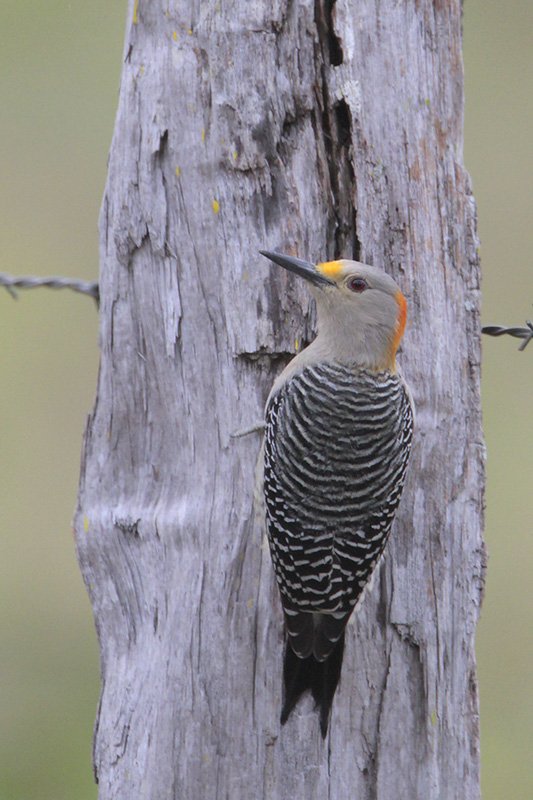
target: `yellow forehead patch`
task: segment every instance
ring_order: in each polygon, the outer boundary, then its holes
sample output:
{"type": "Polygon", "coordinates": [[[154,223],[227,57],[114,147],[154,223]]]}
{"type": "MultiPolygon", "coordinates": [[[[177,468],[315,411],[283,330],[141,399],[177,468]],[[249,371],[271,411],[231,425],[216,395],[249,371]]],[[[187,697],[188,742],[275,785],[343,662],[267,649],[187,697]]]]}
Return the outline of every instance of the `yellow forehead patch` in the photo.
{"type": "Polygon", "coordinates": [[[333,261],[320,263],[316,265],[316,269],[321,273],[327,277],[333,280],[337,280],[341,275],[342,266],[343,262],[339,260],[333,261]]]}

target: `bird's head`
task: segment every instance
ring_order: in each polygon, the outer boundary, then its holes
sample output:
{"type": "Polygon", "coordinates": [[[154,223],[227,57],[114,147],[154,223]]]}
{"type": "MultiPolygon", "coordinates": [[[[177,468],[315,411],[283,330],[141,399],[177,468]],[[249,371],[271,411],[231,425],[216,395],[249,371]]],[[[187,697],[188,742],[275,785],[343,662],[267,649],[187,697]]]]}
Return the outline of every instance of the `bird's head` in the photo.
{"type": "Polygon", "coordinates": [[[327,357],[344,364],[351,364],[373,370],[394,369],[396,352],[404,332],[406,320],[406,301],[396,282],[381,269],[357,262],[343,259],[314,265],[303,260],[273,252],[262,251],[263,255],[289,271],[299,275],[308,281],[317,304],[318,326],[317,345],[327,357]]]}

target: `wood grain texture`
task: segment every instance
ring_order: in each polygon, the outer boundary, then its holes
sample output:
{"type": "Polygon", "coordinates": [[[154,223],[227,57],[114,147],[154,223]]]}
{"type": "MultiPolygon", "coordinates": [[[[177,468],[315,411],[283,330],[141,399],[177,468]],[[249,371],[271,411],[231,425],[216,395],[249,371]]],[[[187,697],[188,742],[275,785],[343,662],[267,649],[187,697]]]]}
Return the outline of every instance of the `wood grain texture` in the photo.
{"type": "Polygon", "coordinates": [[[357,798],[443,800],[479,797],[479,732],[474,636],[483,591],[485,559],[482,538],[484,460],[480,416],[479,269],[473,197],[462,157],[463,97],[460,2],[453,0],[316,0],[235,0],[180,4],[141,0],[129,5],[119,103],[101,219],[101,363],[95,406],[87,424],[75,524],[79,561],[93,606],[101,653],[102,695],[95,729],[94,760],[101,800],[136,798],[201,800],[357,798]],[[343,255],[382,266],[400,282],[408,301],[409,320],[400,361],[416,396],[417,422],[413,453],[397,522],[374,585],[348,629],[344,669],[325,743],[309,698],[280,730],[282,618],[272,567],[251,502],[260,435],[230,436],[260,419],[271,383],[293,352],[312,337],[314,316],[304,285],[258,256],[261,248],[277,249],[317,261],[343,255]]]}

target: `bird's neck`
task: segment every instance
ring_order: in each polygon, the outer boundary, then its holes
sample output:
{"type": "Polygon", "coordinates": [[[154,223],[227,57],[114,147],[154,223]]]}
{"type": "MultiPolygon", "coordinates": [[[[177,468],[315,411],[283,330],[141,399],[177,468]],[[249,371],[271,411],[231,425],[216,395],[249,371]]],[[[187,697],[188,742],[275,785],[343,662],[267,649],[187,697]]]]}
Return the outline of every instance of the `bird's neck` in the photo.
{"type": "Polygon", "coordinates": [[[323,361],[331,361],[347,367],[353,367],[375,372],[386,370],[394,372],[396,352],[399,344],[386,328],[379,325],[367,326],[363,329],[342,325],[337,325],[335,319],[329,319],[325,321],[319,320],[318,333],[316,338],[309,347],[313,349],[313,356],[323,361]]]}

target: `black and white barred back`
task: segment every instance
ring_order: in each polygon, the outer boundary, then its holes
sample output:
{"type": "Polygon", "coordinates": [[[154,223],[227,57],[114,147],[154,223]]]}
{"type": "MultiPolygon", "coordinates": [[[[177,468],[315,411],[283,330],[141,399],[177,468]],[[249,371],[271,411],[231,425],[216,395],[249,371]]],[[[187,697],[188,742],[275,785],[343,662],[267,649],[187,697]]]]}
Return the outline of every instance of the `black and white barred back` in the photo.
{"type": "Polygon", "coordinates": [[[374,373],[333,364],[319,364],[305,368],[290,379],[269,402],[266,413],[264,479],[267,531],[273,561],[281,595],[291,647],[298,658],[313,656],[319,662],[326,660],[345,631],[345,625],[384,549],[401,495],[410,451],[413,427],[413,409],[402,378],[387,371],[374,373]]]}

